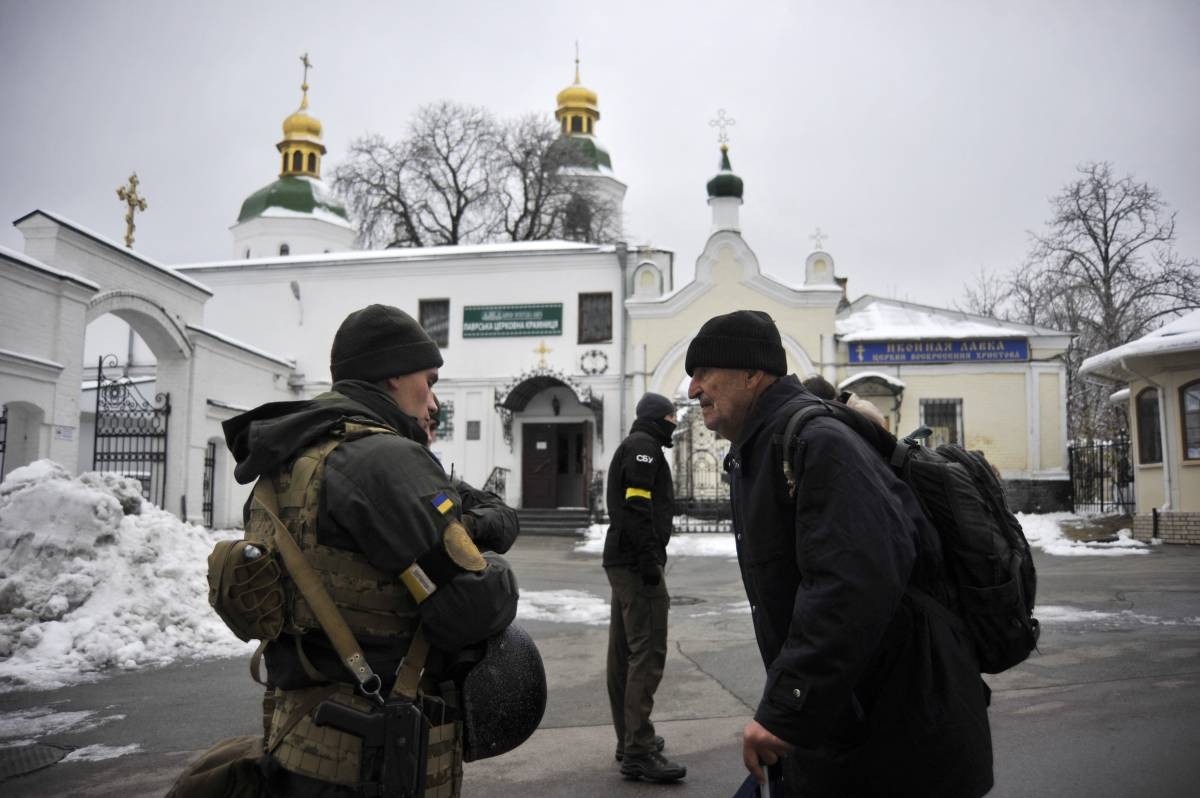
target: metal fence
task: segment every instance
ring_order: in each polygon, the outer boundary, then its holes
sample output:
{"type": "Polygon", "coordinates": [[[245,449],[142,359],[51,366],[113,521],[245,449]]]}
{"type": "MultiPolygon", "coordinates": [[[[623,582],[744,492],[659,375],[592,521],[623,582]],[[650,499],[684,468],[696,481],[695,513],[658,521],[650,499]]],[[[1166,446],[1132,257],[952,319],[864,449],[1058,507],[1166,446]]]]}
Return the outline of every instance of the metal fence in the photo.
{"type": "Polygon", "coordinates": [[[104,367],[114,368],[119,364],[115,355],[100,357],[97,373],[95,428],[95,442],[92,469],[98,471],[114,472],[140,481],[144,498],[161,507],[165,498],[167,458],[167,425],[170,412],[169,394],[158,393],[152,401],[146,399],[128,379],[105,377],[104,367]]]}
{"type": "Polygon", "coordinates": [[[1133,470],[1130,458],[1130,443],[1127,437],[1122,436],[1110,441],[1084,441],[1071,444],[1068,449],[1072,505],[1075,512],[1133,515],[1135,504],[1133,470]]]}
{"type": "Polygon", "coordinates": [[[214,516],[215,470],[216,456],[216,441],[209,441],[206,447],[203,475],[202,512],[204,526],[209,529],[213,528],[214,516]]]}
{"type": "Polygon", "coordinates": [[[729,483],[723,465],[726,444],[704,428],[699,408],[695,403],[678,406],[677,413],[678,425],[672,452],[676,515],[674,526],[676,532],[731,532],[732,527],[729,483]]]}

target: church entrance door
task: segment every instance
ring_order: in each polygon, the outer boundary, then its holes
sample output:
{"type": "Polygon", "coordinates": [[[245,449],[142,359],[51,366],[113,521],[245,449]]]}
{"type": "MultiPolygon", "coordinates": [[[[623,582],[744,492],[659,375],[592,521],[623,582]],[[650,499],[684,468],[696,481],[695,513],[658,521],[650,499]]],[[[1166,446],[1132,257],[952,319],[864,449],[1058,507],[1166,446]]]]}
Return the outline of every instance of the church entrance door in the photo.
{"type": "Polygon", "coordinates": [[[522,482],[522,508],[588,507],[587,491],[591,460],[591,437],[588,422],[551,424],[525,424],[523,429],[522,482]]]}

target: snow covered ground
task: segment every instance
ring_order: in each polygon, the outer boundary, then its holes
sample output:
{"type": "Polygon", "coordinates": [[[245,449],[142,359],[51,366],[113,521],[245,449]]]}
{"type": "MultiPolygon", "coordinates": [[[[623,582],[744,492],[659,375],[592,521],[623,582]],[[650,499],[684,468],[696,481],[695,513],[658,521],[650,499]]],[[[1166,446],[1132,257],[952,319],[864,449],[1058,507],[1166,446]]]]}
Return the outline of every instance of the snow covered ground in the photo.
{"type": "MultiPolygon", "coordinates": [[[[180,659],[249,655],[255,646],[238,640],[207,605],[206,558],[216,540],[239,534],[233,530],[210,532],[141,501],[138,483],[92,472],[74,478],[51,461],[40,461],[13,471],[0,487],[0,692],[18,689],[46,689],[102,678],[105,673],[162,665],[180,659]]],[[[519,619],[599,625],[607,623],[608,597],[579,590],[551,591],[523,590],[519,619]]],[[[1061,514],[1020,516],[1031,544],[1056,556],[1146,554],[1150,548],[1125,534],[1113,543],[1076,543],[1064,537],[1058,524],[1076,516],[1061,514]]],[[[669,557],[735,557],[732,534],[683,534],[671,539],[669,557]]],[[[605,529],[597,524],[576,545],[576,551],[600,557],[605,529]]],[[[0,717],[0,740],[7,737],[0,717]]]]}

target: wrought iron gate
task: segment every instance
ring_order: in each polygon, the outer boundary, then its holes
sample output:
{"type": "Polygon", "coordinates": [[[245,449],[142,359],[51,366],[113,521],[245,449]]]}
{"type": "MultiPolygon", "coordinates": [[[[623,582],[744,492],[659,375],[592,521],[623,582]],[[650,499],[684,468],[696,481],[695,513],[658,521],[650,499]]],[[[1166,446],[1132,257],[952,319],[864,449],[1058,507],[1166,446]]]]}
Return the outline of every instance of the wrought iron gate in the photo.
{"type": "Polygon", "coordinates": [[[128,378],[110,378],[105,375],[105,367],[115,370],[119,362],[115,355],[107,355],[98,359],[93,470],[115,472],[140,481],[144,498],[161,507],[165,499],[167,456],[167,425],[170,412],[169,394],[157,393],[152,401],[146,399],[128,378]]]}
{"type": "Polygon", "coordinates": [[[1111,441],[1089,441],[1071,444],[1068,449],[1073,508],[1075,512],[1120,513],[1131,515],[1135,508],[1133,473],[1130,457],[1130,443],[1128,437],[1121,436],[1111,441]]]}
{"type": "Polygon", "coordinates": [[[729,486],[723,463],[728,444],[720,440],[704,427],[698,403],[688,403],[677,406],[677,429],[671,453],[673,460],[676,503],[675,532],[728,532],[732,530],[729,486]]]}
{"type": "Polygon", "coordinates": [[[209,441],[206,448],[203,475],[202,513],[204,526],[209,529],[213,528],[216,449],[216,441],[209,441]]]}

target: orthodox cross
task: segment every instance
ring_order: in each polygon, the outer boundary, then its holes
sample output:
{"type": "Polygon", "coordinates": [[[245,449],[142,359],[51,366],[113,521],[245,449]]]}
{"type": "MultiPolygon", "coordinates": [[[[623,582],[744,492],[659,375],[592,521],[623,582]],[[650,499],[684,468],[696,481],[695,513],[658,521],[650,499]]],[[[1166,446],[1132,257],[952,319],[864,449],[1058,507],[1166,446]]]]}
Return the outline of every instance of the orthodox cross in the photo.
{"type": "Polygon", "coordinates": [[[538,369],[544,369],[547,367],[545,355],[554,350],[547,347],[544,341],[540,341],[538,348],[531,350],[539,355],[538,369]]]}
{"type": "Polygon", "coordinates": [[[135,226],[134,217],[135,211],[145,211],[147,207],[147,201],[137,193],[138,181],[136,172],[130,175],[128,185],[117,188],[117,197],[128,205],[128,210],[124,218],[126,223],[125,243],[127,248],[132,248],[135,226]]]}
{"type": "Polygon", "coordinates": [[[727,131],[728,127],[734,126],[737,122],[733,118],[727,117],[725,109],[719,109],[717,115],[716,119],[710,120],[709,126],[718,128],[718,142],[724,145],[728,144],[728,136],[727,131]]]}
{"type": "Polygon", "coordinates": [[[312,66],[307,53],[305,53],[300,58],[304,67],[303,82],[302,88],[307,89],[307,72],[312,66]]]}
{"type": "Polygon", "coordinates": [[[814,241],[814,249],[822,249],[822,242],[823,238],[828,237],[827,234],[822,233],[821,229],[817,227],[814,232],[809,238],[814,241]]]}

